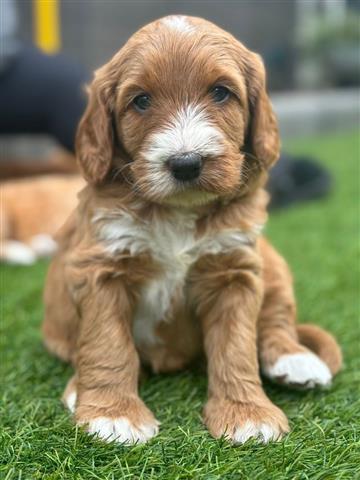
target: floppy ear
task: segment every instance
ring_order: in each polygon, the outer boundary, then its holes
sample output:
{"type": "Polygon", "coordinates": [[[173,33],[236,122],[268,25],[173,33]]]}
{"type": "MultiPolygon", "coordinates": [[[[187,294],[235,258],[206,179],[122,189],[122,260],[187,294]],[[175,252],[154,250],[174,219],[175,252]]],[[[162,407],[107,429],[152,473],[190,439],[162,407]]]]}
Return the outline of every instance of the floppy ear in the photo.
{"type": "Polygon", "coordinates": [[[263,162],[267,168],[271,167],[278,159],[280,152],[280,141],[277,122],[270,100],[266,91],[266,78],[264,66],[260,57],[256,54],[251,53],[249,59],[251,60],[244,65],[248,93],[249,113],[248,128],[245,141],[244,152],[257,159],[263,162]]]}
{"type": "Polygon", "coordinates": [[[94,184],[99,184],[103,182],[111,167],[114,151],[114,142],[112,126],[111,99],[112,95],[111,90],[108,85],[102,81],[102,72],[99,70],[96,74],[95,78],[89,88],[89,101],[85,112],[79,124],[76,136],[76,152],[79,165],[83,175],[88,182],[94,184]]]}

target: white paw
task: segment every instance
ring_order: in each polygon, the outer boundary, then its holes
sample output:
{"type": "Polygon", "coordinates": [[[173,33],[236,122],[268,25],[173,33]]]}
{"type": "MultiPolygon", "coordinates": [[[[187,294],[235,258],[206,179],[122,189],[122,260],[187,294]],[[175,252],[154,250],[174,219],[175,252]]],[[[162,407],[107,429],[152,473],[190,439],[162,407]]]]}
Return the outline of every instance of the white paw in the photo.
{"type": "Polygon", "coordinates": [[[36,255],[29,246],[18,241],[14,241],[5,241],[1,246],[1,258],[8,263],[12,264],[25,265],[30,265],[36,262],[36,255]]]}
{"type": "Polygon", "coordinates": [[[47,257],[52,255],[56,252],[57,248],[57,244],[51,236],[47,234],[39,234],[31,237],[30,243],[32,250],[36,253],[38,257],[47,257]]]}
{"type": "Polygon", "coordinates": [[[74,389],[73,391],[69,393],[66,397],[63,398],[63,401],[65,405],[70,411],[72,413],[76,412],[75,411],[76,404],[77,398],[77,393],[74,389]]]}
{"type": "Polygon", "coordinates": [[[316,355],[310,352],[304,353],[289,354],[281,356],[273,366],[266,369],[264,373],[272,379],[274,379],[286,384],[301,386],[307,388],[313,388],[317,386],[326,386],[330,385],[332,378],[331,372],[325,363],[316,355]]]}
{"type": "Polygon", "coordinates": [[[132,445],[138,443],[145,443],[157,434],[159,430],[159,423],[156,421],[153,423],[142,425],[137,428],[125,417],[121,417],[114,419],[103,417],[98,417],[88,422],[87,431],[91,434],[95,434],[100,438],[108,442],[115,441],[127,445],[132,445]]]}
{"type": "Polygon", "coordinates": [[[254,438],[263,443],[267,443],[270,441],[278,441],[281,437],[281,432],[275,427],[265,423],[261,423],[257,425],[251,421],[247,421],[242,427],[237,427],[234,433],[230,438],[231,441],[236,444],[241,444],[245,443],[248,439],[254,438]]]}

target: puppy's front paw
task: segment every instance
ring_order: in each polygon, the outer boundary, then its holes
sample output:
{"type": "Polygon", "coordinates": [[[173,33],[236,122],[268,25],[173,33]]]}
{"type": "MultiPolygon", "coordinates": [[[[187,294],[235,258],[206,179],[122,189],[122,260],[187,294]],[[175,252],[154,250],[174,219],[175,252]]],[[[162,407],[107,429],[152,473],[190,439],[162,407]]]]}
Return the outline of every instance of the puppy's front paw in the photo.
{"type": "Polygon", "coordinates": [[[280,356],[274,365],[269,367],[264,370],[265,375],[274,380],[280,383],[295,387],[304,388],[325,387],[331,385],[332,376],[330,371],[326,364],[316,355],[311,352],[300,352],[302,353],[289,354],[280,356]]]}
{"type": "Polygon", "coordinates": [[[129,418],[125,417],[114,418],[102,417],[97,417],[87,422],[87,430],[89,434],[94,434],[101,439],[108,442],[115,441],[127,445],[132,445],[138,443],[145,443],[157,434],[159,430],[159,424],[155,419],[150,423],[141,424],[137,426],[134,425],[129,418]]]}
{"type": "Polygon", "coordinates": [[[263,443],[280,440],[283,435],[289,431],[288,421],[283,412],[269,401],[264,405],[259,406],[253,403],[234,402],[227,400],[209,399],[204,409],[204,421],[212,436],[216,438],[224,436],[230,441],[235,444],[244,444],[248,439],[254,438],[263,443]]]}
{"type": "MultiPolygon", "coordinates": [[[[111,406],[93,405],[86,404],[79,401],[79,405],[76,409],[76,420],[78,425],[85,426],[88,433],[94,434],[99,438],[105,441],[110,442],[114,441],[126,445],[132,445],[138,443],[145,443],[157,434],[159,430],[159,423],[155,418],[152,413],[139,398],[133,397],[125,397],[117,399],[116,405],[111,406]]],[[[102,405],[108,405],[105,401],[102,405]]]]}

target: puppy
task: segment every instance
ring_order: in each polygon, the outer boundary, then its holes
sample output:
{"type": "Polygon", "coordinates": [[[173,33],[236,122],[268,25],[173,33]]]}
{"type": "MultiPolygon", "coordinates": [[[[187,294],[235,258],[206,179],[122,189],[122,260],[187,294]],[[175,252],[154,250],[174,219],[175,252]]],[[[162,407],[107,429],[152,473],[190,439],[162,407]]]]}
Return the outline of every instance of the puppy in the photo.
{"type": "Polygon", "coordinates": [[[37,177],[10,180],[0,183],[1,196],[0,221],[1,225],[0,240],[0,260],[7,263],[27,265],[32,264],[39,258],[51,255],[56,251],[56,243],[53,238],[56,232],[65,221],[77,204],[77,192],[83,188],[85,181],[78,175],[45,175],[37,177]]]}
{"type": "Polygon", "coordinates": [[[158,433],[159,423],[137,394],[140,365],[149,365],[155,373],[180,370],[202,354],[206,357],[208,374],[208,399],[203,412],[204,423],[213,437],[224,436],[234,443],[242,443],[253,437],[263,442],[278,439],[290,429],[285,414],[268,399],[262,387],[258,368],[269,378],[288,385],[309,388],[328,385],[341,364],[341,353],[334,339],[315,326],[295,326],[296,309],[290,273],[285,262],[260,233],[266,221],[267,196],[263,189],[268,171],[279,156],[279,138],[276,120],[265,87],[265,74],[261,58],[247,49],[227,32],[204,20],[192,17],[170,16],[151,23],[134,34],[127,43],[105,66],[98,70],[90,87],[90,100],[77,134],[77,153],[80,166],[88,184],[80,195],[79,205],[58,236],[60,248],[50,267],[46,284],[44,334],[47,348],[62,359],[73,363],[76,372],[65,390],[64,402],[75,415],[76,422],[105,440],[129,444],[146,441],[158,433]]]}

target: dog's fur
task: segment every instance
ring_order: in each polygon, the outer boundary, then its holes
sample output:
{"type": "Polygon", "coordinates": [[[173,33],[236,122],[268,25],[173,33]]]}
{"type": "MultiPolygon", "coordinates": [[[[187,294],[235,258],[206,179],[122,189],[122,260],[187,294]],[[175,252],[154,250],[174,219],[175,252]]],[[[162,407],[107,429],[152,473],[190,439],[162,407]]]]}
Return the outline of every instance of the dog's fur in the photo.
{"type": "Polygon", "coordinates": [[[52,255],[56,249],[55,234],[77,205],[77,194],[85,185],[83,178],[77,175],[63,175],[59,174],[19,179],[13,179],[0,183],[1,198],[0,207],[0,260],[8,263],[28,265],[34,263],[37,258],[52,255]]]}
{"type": "Polygon", "coordinates": [[[341,366],[341,353],[334,339],[318,327],[308,326],[295,327],[296,310],[290,273],[285,262],[259,233],[267,218],[267,197],[263,189],[268,171],[279,156],[279,139],[276,120],[266,92],[264,68],[259,56],[251,52],[229,34],[207,21],[192,17],[172,16],[156,21],[139,30],[106,65],[97,71],[90,89],[89,104],[78,130],[77,149],[79,163],[88,185],[81,194],[79,206],[59,234],[60,250],[50,268],[46,285],[44,334],[47,347],[61,358],[73,363],[76,371],[64,394],[64,401],[75,414],[76,422],[102,438],[127,443],[144,442],[158,432],[158,422],[137,394],[140,363],[148,365],[157,373],[181,369],[204,353],[207,359],[209,395],[202,417],[213,437],[225,436],[234,443],[242,443],[253,436],[264,442],[279,439],[289,428],[285,414],[268,399],[262,388],[259,370],[272,379],[291,385],[307,387],[327,385],[341,366]],[[168,156],[190,150],[201,154],[204,160],[200,178],[189,185],[173,179],[167,165],[168,156]],[[143,91],[151,95],[151,107],[142,113],[135,110],[132,100],[143,91]],[[212,86],[225,85],[232,93],[221,105],[211,95],[212,86]]]}

